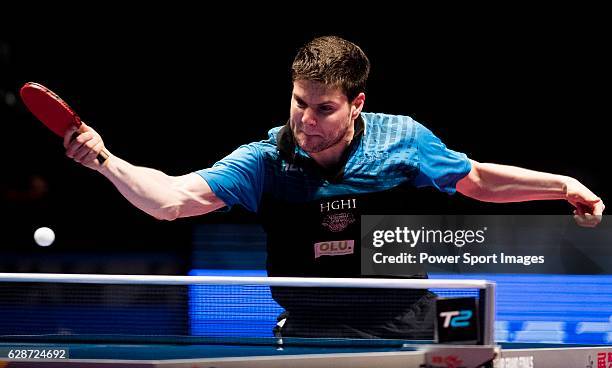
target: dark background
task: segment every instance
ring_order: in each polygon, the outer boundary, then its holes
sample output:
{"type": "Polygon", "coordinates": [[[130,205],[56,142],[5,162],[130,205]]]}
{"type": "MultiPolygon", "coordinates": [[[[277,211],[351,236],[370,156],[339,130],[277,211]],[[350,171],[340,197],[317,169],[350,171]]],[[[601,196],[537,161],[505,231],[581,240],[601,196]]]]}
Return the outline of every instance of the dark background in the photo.
{"type": "MultiPolygon", "coordinates": [[[[435,132],[450,147],[478,161],[509,164],[576,177],[605,200],[610,197],[608,165],[609,151],[606,128],[610,81],[609,30],[594,11],[585,18],[579,15],[557,18],[548,14],[508,18],[490,17],[473,22],[460,18],[451,21],[412,14],[401,19],[375,18],[362,8],[362,17],[347,24],[315,26],[298,13],[279,22],[230,20],[215,26],[203,19],[173,20],[137,18],[106,19],[103,25],[88,24],[65,30],[46,28],[28,34],[8,32],[0,36],[0,105],[2,174],[0,204],[3,215],[0,254],[5,270],[21,270],[11,260],[79,252],[93,255],[170,253],[188,267],[194,225],[219,222],[254,222],[254,216],[240,210],[167,223],[153,219],[131,206],[105,178],[65,158],[60,140],[36,121],[20,102],[17,90],[26,81],[40,82],[58,93],[102,136],[109,151],[137,165],[151,166],[174,176],[210,166],[241,144],[266,138],[267,130],[284,122],[288,116],[290,93],[290,65],[297,48],[317,35],[336,34],[359,44],[373,63],[364,111],[409,115],[435,132]],[[38,248],[31,237],[34,230],[42,225],[56,229],[57,242],[49,248],[38,248]]],[[[452,211],[487,213],[571,213],[570,206],[561,201],[502,205],[482,204],[454,196],[452,211]]],[[[155,269],[150,272],[183,272],[178,270],[155,269]]]]}

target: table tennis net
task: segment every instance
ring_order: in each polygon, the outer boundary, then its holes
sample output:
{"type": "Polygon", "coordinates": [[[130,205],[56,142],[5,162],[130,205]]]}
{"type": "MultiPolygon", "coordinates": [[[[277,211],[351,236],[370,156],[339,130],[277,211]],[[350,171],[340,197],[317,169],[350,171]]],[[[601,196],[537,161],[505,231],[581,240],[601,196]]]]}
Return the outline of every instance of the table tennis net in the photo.
{"type": "MultiPolygon", "coordinates": [[[[89,336],[93,339],[120,339],[124,341],[187,341],[195,339],[220,340],[231,338],[266,338],[277,337],[395,339],[430,340],[434,338],[434,298],[464,297],[468,295],[478,299],[482,294],[477,287],[468,288],[436,287],[436,281],[445,286],[443,280],[424,280],[428,284],[407,288],[370,286],[359,279],[336,279],[330,284],[329,279],[310,279],[308,284],[292,283],[290,279],[271,285],[272,278],[221,278],[166,276],[65,275],[33,274],[2,274],[0,278],[0,338],[30,337],[36,336],[66,340],[75,337],[89,336]],[[347,284],[337,284],[337,280],[352,280],[347,284]]],[[[396,280],[410,283],[417,280],[396,280]]]]}

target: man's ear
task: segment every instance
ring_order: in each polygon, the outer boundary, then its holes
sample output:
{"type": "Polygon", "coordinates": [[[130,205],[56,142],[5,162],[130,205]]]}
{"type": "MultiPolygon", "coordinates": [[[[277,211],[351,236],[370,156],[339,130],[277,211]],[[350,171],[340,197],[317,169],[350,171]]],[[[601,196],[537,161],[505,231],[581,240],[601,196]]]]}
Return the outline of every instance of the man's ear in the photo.
{"type": "Polygon", "coordinates": [[[356,119],[358,117],[362,110],[365,102],[365,92],[364,94],[363,92],[358,94],[351,103],[351,106],[355,108],[353,109],[352,110],[351,117],[352,119],[356,119]]]}

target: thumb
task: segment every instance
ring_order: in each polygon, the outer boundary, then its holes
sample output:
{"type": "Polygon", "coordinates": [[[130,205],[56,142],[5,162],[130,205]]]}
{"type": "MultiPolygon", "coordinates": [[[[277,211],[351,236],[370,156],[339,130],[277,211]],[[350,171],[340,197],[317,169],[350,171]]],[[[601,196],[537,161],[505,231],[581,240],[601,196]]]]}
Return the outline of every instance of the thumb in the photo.
{"type": "Polygon", "coordinates": [[[81,121],[81,124],[78,129],[80,133],[88,132],[89,131],[93,130],[90,126],[85,123],[86,122],[81,121]]]}
{"type": "Polygon", "coordinates": [[[68,149],[67,148],[70,143],[74,138],[76,132],[77,133],[79,128],[77,128],[73,126],[69,127],[64,134],[63,141],[64,148],[68,149]]]}

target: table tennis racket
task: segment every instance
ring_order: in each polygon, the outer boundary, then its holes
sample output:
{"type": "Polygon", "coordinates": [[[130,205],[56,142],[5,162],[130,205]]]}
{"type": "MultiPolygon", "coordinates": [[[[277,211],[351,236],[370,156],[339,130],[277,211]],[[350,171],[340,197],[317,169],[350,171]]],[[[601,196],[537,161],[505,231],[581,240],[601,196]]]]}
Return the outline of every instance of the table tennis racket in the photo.
{"type": "MultiPolygon", "coordinates": [[[[26,106],[35,117],[49,128],[54,133],[63,138],[67,130],[72,127],[79,128],[82,124],[81,120],[68,104],[62,100],[59,96],[44,86],[33,82],[29,82],[24,84],[20,90],[20,94],[23,101],[26,106]]],[[[101,165],[105,162],[109,155],[107,151],[103,149],[97,157],[101,165]]]]}

